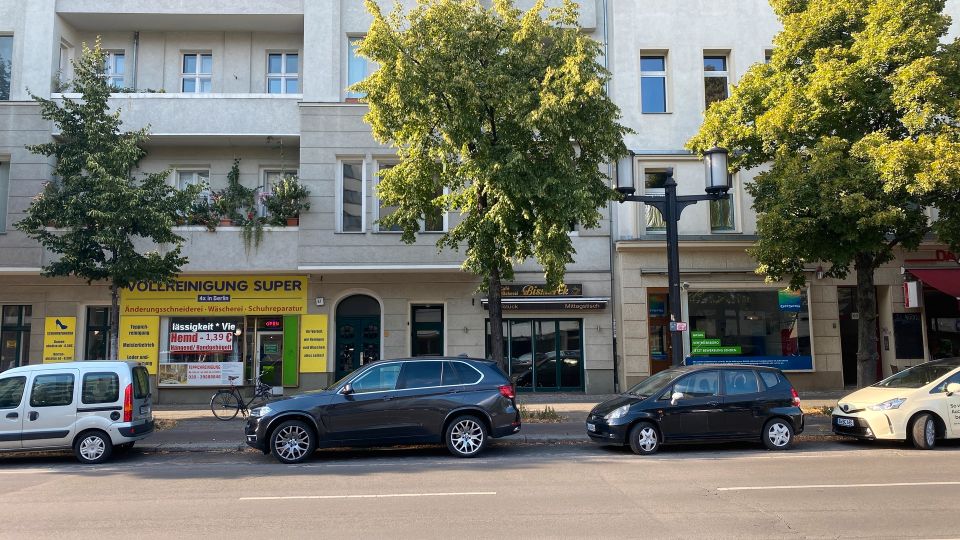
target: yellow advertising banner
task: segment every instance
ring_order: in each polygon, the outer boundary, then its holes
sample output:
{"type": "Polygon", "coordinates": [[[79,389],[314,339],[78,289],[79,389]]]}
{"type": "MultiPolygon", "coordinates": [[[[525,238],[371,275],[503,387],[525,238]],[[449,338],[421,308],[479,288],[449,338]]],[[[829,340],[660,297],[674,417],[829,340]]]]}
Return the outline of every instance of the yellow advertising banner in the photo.
{"type": "Polygon", "coordinates": [[[118,359],[139,362],[146,366],[149,373],[153,375],[157,375],[157,370],[159,350],[159,316],[121,316],[119,327],[119,350],[118,359]]]}
{"type": "Polygon", "coordinates": [[[76,322],[76,317],[46,317],[44,327],[43,363],[49,363],[66,362],[75,360],[76,322]]]}
{"type": "Polygon", "coordinates": [[[120,301],[121,316],[155,315],[160,316],[230,316],[267,314],[274,315],[294,315],[306,313],[307,299],[307,278],[303,276],[181,276],[168,283],[138,282],[121,290],[120,301]]]}
{"type": "Polygon", "coordinates": [[[327,373],[328,347],[328,315],[324,314],[306,315],[301,316],[300,367],[301,373],[327,373]]]}

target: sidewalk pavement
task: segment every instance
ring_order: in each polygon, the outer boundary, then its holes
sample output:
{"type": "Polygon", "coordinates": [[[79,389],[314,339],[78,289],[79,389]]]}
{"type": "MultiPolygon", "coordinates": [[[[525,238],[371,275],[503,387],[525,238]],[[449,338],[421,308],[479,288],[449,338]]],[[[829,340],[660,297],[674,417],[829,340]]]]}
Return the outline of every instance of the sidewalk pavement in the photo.
{"type": "MultiPolygon", "coordinates": [[[[243,429],[244,421],[241,416],[229,421],[221,421],[215,418],[209,409],[196,406],[161,406],[155,406],[154,415],[161,429],[136,445],[142,450],[160,452],[234,452],[248,449],[244,441],[243,429]]],[[[524,422],[520,433],[497,440],[497,444],[586,444],[590,442],[585,430],[584,421],[592,406],[612,396],[573,394],[553,394],[547,395],[521,394],[517,400],[529,410],[541,410],[549,406],[563,417],[563,421],[555,423],[540,423],[524,422]]],[[[805,417],[805,430],[798,440],[831,435],[830,417],[822,414],[812,414],[815,408],[836,405],[836,398],[823,398],[803,400],[803,408],[808,413],[805,417]]]]}

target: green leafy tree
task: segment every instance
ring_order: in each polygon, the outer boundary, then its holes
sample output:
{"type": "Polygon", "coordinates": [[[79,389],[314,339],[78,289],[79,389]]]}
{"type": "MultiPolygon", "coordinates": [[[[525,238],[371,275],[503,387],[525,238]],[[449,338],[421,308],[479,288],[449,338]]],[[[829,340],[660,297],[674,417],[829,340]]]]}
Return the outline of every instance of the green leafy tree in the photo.
{"type": "Polygon", "coordinates": [[[89,282],[107,281],[111,293],[110,338],[111,359],[117,356],[118,300],[120,289],[140,280],[163,282],[172,279],[187,261],[181,254],[182,238],[172,231],[175,220],[187,213],[197,193],[191,190],[177,191],[166,183],[167,171],[135,178],[132,173],[146,153],[141,145],[148,140],[147,128],[131,132],[122,132],[119,111],[111,112],[108,105],[110,89],[104,76],[105,57],[98,40],[94,48],[84,47],[82,56],[75,63],[74,90],[82,96],[79,100],[64,98],[62,104],[36,96],[32,96],[40,105],[43,118],[53,121],[63,134],[56,141],[27,147],[33,153],[55,158],[54,178],[32,202],[24,218],[15,225],[54,255],[53,261],[41,269],[44,276],[75,276],[89,282]],[[169,247],[162,254],[159,249],[143,253],[136,246],[137,241],[169,247]]]}
{"type": "Polygon", "coordinates": [[[488,290],[493,358],[503,366],[502,339],[501,282],[513,279],[513,265],[533,257],[543,268],[549,288],[561,285],[567,263],[571,263],[575,252],[568,233],[573,222],[587,228],[597,227],[601,216],[599,209],[616,196],[600,166],[626,153],[622,140],[627,129],[618,124],[619,111],[604,92],[609,74],[599,62],[602,46],[579,30],[576,4],[568,0],[559,8],[545,10],[543,0],[524,13],[509,0],[495,0],[489,8],[478,0],[420,0],[407,14],[399,7],[386,16],[373,0],[365,3],[375,19],[358,52],[379,64],[381,68],[351,89],[365,94],[369,109],[366,119],[378,141],[395,146],[400,163],[382,173],[377,193],[385,205],[396,205],[397,211],[379,220],[383,226],[401,226],[404,242],[413,242],[422,221],[433,219],[443,211],[459,214],[461,219],[438,242],[438,249],[466,247],[463,268],[483,278],[481,289],[488,290]]]}
{"type": "Polygon", "coordinates": [[[894,258],[896,248],[915,249],[932,228],[956,243],[956,232],[960,159],[957,143],[958,45],[940,43],[949,26],[942,0],[770,0],[783,26],[769,64],[753,65],[728,98],[710,107],[700,131],[687,145],[698,153],[716,144],[731,149],[734,168],[752,168],[767,164],[747,190],[754,197],[759,240],[750,252],[758,261],[758,271],[774,280],[789,278],[793,287],[801,287],[812,264],[825,264],[828,277],[845,278],[852,269],[856,274],[859,318],[858,383],[863,386],[875,380],[877,352],[875,269],[894,258]],[[939,207],[943,220],[930,224],[923,207],[939,207]]]}

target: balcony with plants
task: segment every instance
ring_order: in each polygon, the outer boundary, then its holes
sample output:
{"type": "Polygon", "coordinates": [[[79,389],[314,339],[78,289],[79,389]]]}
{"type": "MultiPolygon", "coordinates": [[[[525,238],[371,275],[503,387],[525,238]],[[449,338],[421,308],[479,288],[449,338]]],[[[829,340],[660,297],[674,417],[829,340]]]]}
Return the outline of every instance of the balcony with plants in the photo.
{"type": "MultiPolygon", "coordinates": [[[[267,189],[244,186],[240,181],[239,159],[235,159],[227,178],[228,182],[224,188],[210,191],[209,186],[203,186],[203,191],[180,221],[182,235],[189,239],[186,245],[197,244],[209,245],[212,240],[217,251],[229,251],[232,242],[242,242],[243,250],[248,257],[261,251],[262,246],[269,245],[270,258],[277,254],[277,244],[287,246],[283,254],[279,254],[279,260],[290,258],[294,266],[300,213],[309,210],[309,191],[294,174],[285,176],[267,189]]],[[[192,261],[202,254],[197,253],[190,257],[192,261]]]]}

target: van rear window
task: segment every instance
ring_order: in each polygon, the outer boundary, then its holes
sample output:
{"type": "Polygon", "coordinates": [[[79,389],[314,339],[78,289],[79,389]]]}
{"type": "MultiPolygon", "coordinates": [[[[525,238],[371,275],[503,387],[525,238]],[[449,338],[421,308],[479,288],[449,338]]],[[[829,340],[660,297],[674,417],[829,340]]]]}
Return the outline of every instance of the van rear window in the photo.
{"type": "Polygon", "coordinates": [[[119,400],[119,376],[115,373],[111,372],[85,373],[82,382],[82,391],[81,398],[83,404],[95,404],[114,403],[119,400]]]}
{"type": "Polygon", "coordinates": [[[142,399],[147,398],[150,394],[149,376],[145,367],[141,366],[135,366],[133,369],[133,395],[135,399],[142,399]]]}

